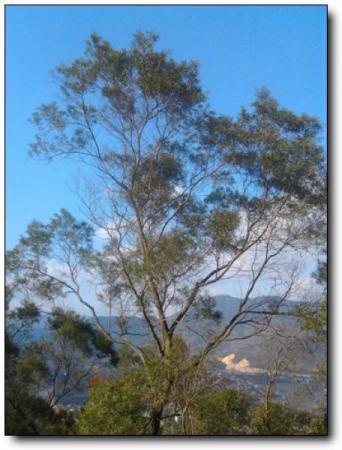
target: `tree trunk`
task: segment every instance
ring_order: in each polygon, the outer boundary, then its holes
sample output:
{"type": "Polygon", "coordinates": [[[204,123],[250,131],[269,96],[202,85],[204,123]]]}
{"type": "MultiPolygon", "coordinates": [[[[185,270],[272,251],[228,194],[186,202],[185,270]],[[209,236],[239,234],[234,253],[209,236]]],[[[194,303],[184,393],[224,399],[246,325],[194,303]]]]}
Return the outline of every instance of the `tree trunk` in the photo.
{"type": "Polygon", "coordinates": [[[163,411],[163,408],[158,408],[160,409],[156,409],[152,410],[151,419],[151,434],[154,435],[158,435],[160,431],[161,423],[161,419],[163,411]]]}
{"type": "Polygon", "coordinates": [[[164,409],[168,403],[169,396],[173,381],[171,367],[172,340],[170,336],[164,328],[163,331],[163,337],[164,351],[163,362],[167,368],[167,379],[163,383],[159,399],[155,399],[156,403],[152,410],[151,417],[151,435],[158,435],[160,432],[162,416],[163,416],[164,409]]]}

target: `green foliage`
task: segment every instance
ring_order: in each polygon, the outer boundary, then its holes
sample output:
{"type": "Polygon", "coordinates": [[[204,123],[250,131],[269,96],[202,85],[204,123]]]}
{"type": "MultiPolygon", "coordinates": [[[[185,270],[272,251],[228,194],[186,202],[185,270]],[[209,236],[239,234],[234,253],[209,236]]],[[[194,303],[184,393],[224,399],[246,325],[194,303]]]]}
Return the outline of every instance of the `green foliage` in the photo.
{"type": "MultiPolygon", "coordinates": [[[[246,393],[231,388],[211,388],[212,379],[208,378],[197,392],[193,390],[195,378],[187,380],[179,379],[164,409],[162,420],[161,434],[191,435],[246,435],[250,434],[265,435],[326,435],[326,418],[320,414],[292,409],[284,404],[270,403],[267,410],[263,404],[253,404],[252,398],[246,393]]],[[[120,377],[105,380],[95,379],[90,388],[90,394],[87,402],[76,416],[76,434],[107,435],[147,435],[152,433],[151,420],[155,406],[153,393],[153,389],[157,389],[154,395],[163,395],[159,389],[164,378],[157,360],[150,360],[148,372],[143,366],[126,367],[120,377]]],[[[179,372],[179,367],[174,366],[174,370],[179,372]]]]}
{"type": "Polygon", "coordinates": [[[226,388],[218,391],[212,391],[208,390],[203,392],[197,397],[196,396],[189,409],[189,413],[191,416],[191,428],[192,434],[199,435],[236,435],[247,434],[251,411],[251,399],[247,394],[231,389],[226,388]]]}
{"type": "MultiPolygon", "coordinates": [[[[70,66],[60,65],[56,71],[56,77],[60,80],[61,90],[66,99],[70,100],[73,96],[84,97],[86,93],[99,94],[106,102],[105,108],[110,108],[127,123],[138,113],[142,99],[156,102],[162,111],[166,107],[172,121],[178,121],[187,117],[194,107],[204,101],[204,95],[199,85],[197,69],[197,64],[193,62],[176,62],[165,52],[158,52],[153,48],[156,41],[156,35],[149,33],[137,33],[129,50],[114,50],[107,41],[103,40],[97,35],[93,34],[88,42],[84,58],[76,59],[70,66]]],[[[77,121],[86,112],[89,125],[94,125],[101,121],[101,110],[96,103],[92,105],[85,102],[81,105],[70,102],[66,110],[62,110],[54,103],[42,105],[32,116],[32,121],[38,126],[40,131],[36,141],[32,146],[32,152],[39,155],[56,156],[64,152],[76,154],[79,148],[85,148],[87,143],[92,139],[90,131],[77,126],[72,135],[67,133],[66,126],[69,120],[77,121]],[[46,140],[48,136],[54,138],[46,140]]]]}
{"type": "Polygon", "coordinates": [[[194,240],[189,236],[187,236],[175,230],[169,233],[165,233],[153,246],[148,256],[149,258],[147,263],[149,267],[145,267],[146,273],[153,272],[158,276],[158,275],[162,276],[169,273],[174,274],[188,266],[189,262],[193,261],[193,260],[196,255],[196,248],[194,240]]]}
{"type": "Polygon", "coordinates": [[[267,410],[264,405],[259,405],[253,413],[253,418],[251,422],[251,431],[253,434],[268,435],[326,435],[326,422],[324,417],[298,410],[294,410],[283,404],[277,403],[269,403],[267,410]]]}
{"type": "MultiPolygon", "coordinates": [[[[302,304],[297,308],[297,312],[302,321],[302,328],[304,332],[317,342],[322,343],[326,343],[328,319],[327,314],[327,261],[326,260],[318,260],[317,269],[312,275],[312,276],[323,289],[322,298],[313,303],[307,304],[302,304]]],[[[324,238],[323,236],[323,243],[325,246],[324,238]]]]}
{"type": "MultiPolygon", "coordinates": [[[[15,335],[18,341],[20,337],[26,337],[30,334],[31,330],[33,324],[38,322],[40,318],[40,312],[35,303],[27,299],[24,300],[21,305],[14,309],[9,309],[10,304],[9,303],[11,299],[7,298],[6,323],[6,334],[10,342],[15,335]]],[[[13,341],[10,345],[15,345],[13,341]]]]}
{"type": "Polygon", "coordinates": [[[65,311],[56,307],[49,316],[47,324],[52,332],[51,340],[34,343],[30,343],[25,339],[18,340],[24,332],[26,336],[30,333],[32,326],[40,317],[40,312],[35,304],[26,300],[23,305],[15,309],[8,309],[6,324],[6,433],[16,435],[32,435],[69,434],[73,433],[73,415],[62,408],[56,406],[64,396],[81,388],[85,380],[90,377],[92,364],[89,365],[88,359],[95,353],[97,357],[110,356],[112,364],[117,364],[117,352],[112,348],[112,343],[107,340],[85,320],[72,311],[65,311]]]}
{"type": "Polygon", "coordinates": [[[55,308],[48,319],[49,326],[56,331],[56,337],[66,339],[70,342],[85,355],[90,356],[94,351],[98,351],[97,356],[109,356],[113,365],[117,365],[118,359],[117,354],[113,347],[112,342],[98,331],[94,327],[90,322],[82,318],[76,313],[72,311],[65,311],[60,308],[55,308]]]}
{"type": "Polygon", "coordinates": [[[167,201],[171,201],[174,194],[174,186],[180,183],[184,180],[184,169],[181,165],[180,161],[176,159],[174,154],[163,152],[156,155],[152,154],[147,155],[142,161],[139,167],[134,172],[134,180],[132,192],[135,198],[141,208],[146,208],[147,215],[150,210],[161,209],[161,215],[163,212],[163,207],[167,201]]]}
{"type": "MultiPolygon", "coordinates": [[[[60,213],[55,215],[49,223],[45,224],[35,221],[29,225],[26,233],[15,248],[6,253],[6,275],[11,281],[7,287],[15,290],[17,295],[21,293],[24,299],[28,293],[38,299],[53,301],[66,295],[70,290],[73,283],[66,283],[65,272],[73,272],[74,282],[80,269],[89,264],[89,259],[92,252],[92,241],[94,230],[85,221],[78,221],[66,210],[62,209],[60,213]],[[57,266],[58,270],[52,271],[48,269],[51,264],[57,266]]],[[[77,293],[77,287],[73,291],[77,293]]]]}
{"type": "Polygon", "coordinates": [[[35,386],[38,380],[42,381],[48,377],[48,371],[47,362],[42,360],[37,354],[31,353],[29,349],[23,352],[22,357],[20,361],[16,366],[16,371],[15,375],[25,386],[28,390],[31,386],[35,386]]]}
{"type": "Polygon", "coordinates": [[[123,377],[119,379],[110,379],[91,386],[89,392],[89,399],[76,418],[77,433],[81,434],[102,435],[135,435],[148,434],[148,417],[144,416],[147,409],[146,382],[143,376],[143,372],[139,370],[133,369],[123,377]]]}
{"type": "Polygon", "coordinates": [[[211,320],[216,321],[218,324],[222,318],[222,312],[216,309],[216,303],[215,299],[209,295],[203,295],[198,298],[198,300],[193,308],[194,318],[199,319],[211,320]]]}
{"type": "Polygon", "coordinates": [[[33,323],[38,320],[40,313],[34,302],[25,301],[24,305],[13,310],[8,310],[6,325],[6,338],[5,399],[6,411],[5,432],[10,435],[64,434],[71,427],[72,419],[68,413],[58,413],[52,409],[50,404],[40,395],[40,391],[49,378],[49,370],[47,360],[41,357],[41,353],[35,351],[36,345],[17,344],[19,331],[29,333],[33,323]]]}
{"type": "MultiPolygon", "coordinates": [[[[94,229],[85,221],[79,221],[63,208],[47,225],[34,220],[18,244],[7,256],[8,291],[27,301],[11,318],[30,325],[39,317],[29,298],[52,302],[68,296],[76,299],[96,317],[93,296],[112,311],[116,308],[123,312],[117,321],[122,333],[113,334],[97,320],[96,328],[73,312],[55,308],[47,321],[55,341],[19,348],[9,332],[7,338],[13,378],[9,393],[21,392],[27,409],[31,399],[44,402],[41,394],[53,386],[54,400],[46,401],[46,422],[39,422],[28,409],[32,432],[45,433],[54,429],[55,414],[51,407],[70,389],[77,389],[86,376],[78,369],[92,356],[109,356],[115,366],[118,356],[112,342],[119,340],[122,361],[116,378],[92,379],[89,399],[77,418],[77,432],[87,434],[156,434],[177,429],[173,418],[181,417],[181,427],[176,431],[185,434],[248,434],[252,405],[245,393],[210,387],[211,377],[201,365],[204,357],[229,335],[237,323],[211,330],[210,340],[202,356],[193,355],[176,331],[178,324],[188,316],[215,321],[218,328],[220,317],[211,298],[205,294],[206,287],[230,275],[229,270],[248,249],[256,255],[251,270],[254,281],[234,320],[247,317],[248,298],[280,243],[292,248],[321,240],[324,220],[320,216],[325,204],[325,162],[319,141],[320,123],[306,114],[298,115],[281,107],[266,89],[261,90],[249,109],[243,108],[236,118],[216,115],[209,107],[199,82],[197,62],[175,61],[168,52],[156,50],[157,34],[138,32],[128,49],[116,49],[94,33],[88,41],[83,56],[57,68],[55,74],[61,90],[59,101],[41,105],[31,118],[37,127],[36,141],[31,146],[32,154],[48,158],[71,156],[92,167],[96,172],[83,203],[88,215],[96,226],[108,230],[108,239],[99,251],[93,248],[94,229]],[[140,349],[127,333],[127,315],[135,311],[144,317],[155,343],[140,349]],[[265,247],[268,258],[258,273],[258,258],[265,247]],[[85,286],[94,288],[94,296],[83,294],[85,286]],[[174,323],[169,313],[175,305],[178,310],[174,323]]],[[[274,403],[272,423],[257,407],[252,428],[261,434],[271,429],[276,433],[286,428],[294,430],[293,412],[274,403]]],[[[317,330],[324,326],[323,309],[313,319],[305,310],[306,329],[317,330]]],[[[248,319],[257,335],[270,317],[261,322],[248,319]]],[[[71,426],[66,415],[57,426],[71,426]]],[[[14,414],[19,414],[19,400],[14,414]]]]}
{"type": "Polygon", "coordinates": [[[195,377],[195,372],[190,370],[184,370],[190,361],[188,350],[186,345],[180,338],[176,338],[168,358],[162,361],[158,356],[157,349],[152,346],[144,347],[144,363],[134,354],[123,349],[120,353],[122,363],[119,367],[119,373],[117,378],[96,381],[90,388],[90,395],[88,401],[77,417],[78,432],[86,434],[108,434],[113,435],[138,434],[152,434],[153,430],[152,419],[155,412],[164,408],[166,411],[180,403],[185,403],[188,396],[192,394],[195,377]],[[173,382],[169,391],[167,382],[168,378],[172,378],[173,382]]]}
{"type": "Polygon", "coordinates": [[[81,260],[84,253],[85,255],[92,250],[92,241],[94,233],[94,229],[86,221],[77,221],[66,209],[61,209],[60,214],[55,214],[47,228],[51,230],[51,234],[54,240],[61,242],[63,246],[63,249],[67,250],[79,255],[81,260]]]}
{"type": "MultiPolygon", "coordinates": [[[[325,199],[323,151],[317,142],[321,128],[317,120],[305,114],[297,115],[281,107],[266,89],[260,90],[250,110],[243,109],[236,119],[217,115],[209,110],[199,83],[198,68],[195,62],[177,62],[168,53],[156,50],[157,34],[140,32],[135,35],[130,49],[115,49],[107,42],[94,33],[87,43],[85,54],[68,65],[61,65],[56,71],[62,94],[60,104],[42,105],[32,117],[38,128],[37,141],[32,147],[33,153],[48,157],[71,155],[90,162],[112,190],[116,213],[125,204],[127,217],[121,226],[132,233],[131,212],[139,224],[136,234],[144,234],[144,249],[140,249],[125,263],[129,273],[140,280],[159,271],[166,284],[181,274],[191,274],[183,268],[192,264],[192,271],[203,263],[205,256],[227,251],[234,254],[245,241],[236,242],[235,234],[240,222],[241,209],[252,219],[259,219],[278,202],[288,202],[287,214],[307,217],[308,205],[324,204],[325,199]],[[191,252],[184,255],[184,243],[189,243],[189,235],[192,239],[191,252]]],[[[63,229],[68,229],[67,243],[71,242],[69,217],[64,214],[64,228],[58,225],[62,240],[66,240],[63,229]]],[[[113,221],[122,220],[121,212],[113,221]]],[[[82,229],[73,230],[79,235],[82,229]]],[[[133,242],[141,242],[141,236],[133,242]]]]}
{"type": "Polygon", "coordinates": [[[31,435],[63,435],[72,434],[73,420],[71,414],[64,410],[57,412],[52,409],[45,400],[39,397],[28,395],[26,391],[20,390],[15,397],[14,395],[8,396],[6,393],[6,416],[5,431],[6,435],[24,436],[31,435]]]}
{"type": "Polygon", "coordinates": [[[324,175],[324,162],[322,149],[317,143],[317,137],[320,131],[320,124],[316,119],[305,114],[298,116],[286,109],[282,108],[266,89],[261,89],[250,110],[242,109],[239,118],[235,120],[224,117],[208,116],[205,126],[202,131],[204,142],[209,146],[216,145],[221,150],[226,161],[229,165],[244,171],[255,184],[255,188],[262,186],[275,192],[273,194],[286,193],[296,196],[298,200],[303,200],[309,204],[326,203],[326,197],[324,175]]]}
{"type": "MultiPolygon", "coordinates": [[[[325,260],[318,260],[317,270],[312,275],[313,277],[317,282],[318,283],[323,286],[326,286],[327,282],[327,273],[328,275],[327,261],[325,260]]],[[[324,238],[324,230],[322,231],[323,235],[323,242],[325,245],[324,238]]],[[[325,252],[326,254],[326,249],[325,252]]]]}
{"type": "Polygon", "coordinates": [[[34,302],[31,302],[27,300],[23,301],[23,305],[18,307],[13,313],[13,318],[21,321],[24,320],[31,322],[29,323],[37,322],[39,319],[40,313],[38,308],[34,302]]]}
{"type": "Polygon", "coordinates": [[[240,220],[238,213],[225,210],[214,209],[211,213],[208,219],[208,223],[207,227],[209,235],[213,241],[215,247],[220,250],[225,250],[232,245],[233,231],[238,227],[240,220]]]}
{"type": "Polygon", "coordinates": [[[316,339],[321,342],[325,342],[326,337],[327,333],[327,300],[321,300],[313,304],[305,305],[307,304],[302,304],[297,308],[299,317],[300,315],[302,322],[303,330],[312,337],[316,339]]]}

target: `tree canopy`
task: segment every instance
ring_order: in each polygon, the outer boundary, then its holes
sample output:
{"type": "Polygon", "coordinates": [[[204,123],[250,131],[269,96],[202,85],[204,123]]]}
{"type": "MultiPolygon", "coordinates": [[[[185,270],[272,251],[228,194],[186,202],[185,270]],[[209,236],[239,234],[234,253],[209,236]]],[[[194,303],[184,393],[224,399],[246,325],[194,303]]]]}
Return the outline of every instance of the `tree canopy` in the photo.
{"type": "MultiPolygon", "coordinates": [[[[244,339],[267,330],[274,315],[283,314],[281,306],[296,286],[297,266],[278,263],[286,258],[287,252],[300,252],[317,245],[317,223],[324,223],[325,193],[325,158],[319,139],[321,127],[317,120],[307,114],[298,115],[280,106],[266,89],[261,89],[250,107],[243,108],[236,118],[216,114],[211,110],[208,99],[200,85],[198,65],[195,61],[175,61],[169,52],[156,50],[157,35],[138,32],[128,49],[116,49],[94,33],[87,42],[84,55],[71,63],[57,67],[54,74],[60,89],[60,100],[41,105],[31,117],[38,130],[30,151],[33,155],[52,160],[59,157],[75,159],[90,169],[92,176],[78,187],[85,220],[78,220],[65,210],[55,215],[49,223],[32,222],[25,235],[7,257],[9,287],[26,299],[29,292],[37,300],[55,304],[63,297],[71,308],[76,299],[92,315],[96,328],[95,332],[70,313],[57,310],[51,324],[86,352],[91,344],[116,360],[116,349],[124,347],[133,352],[149,378],[153,376],[148,347],[136,344],[128,319],[134,315],[143,319],[154,347],[156,362],[163,368],[158,393],[150,398],[149,418],[142,414],[138,421],[131,416],[128,424],[120,412],[120,398],[125,398],[130,379],[110,390],[111,381],[94,389],[87,411],[104,388],[111,391],[111,401],[119,408],[110,413],[118,432],[140,431],[148,418],[153,435],[159,433],[164,412],[170,410],[173,389],[183,379],[173,371],[174,355],[181,335],[179,328],[196,312],[196,317],[212,321],[212,327],[199,351],[190,350],[182,366],[183,374],[202,366],[208,355],[223,342],[231,339],[237,326],[245,325],[244,339]],[[210,287],[226,279],[244,277],[243,291],[239,307],[229,320],[225,321],[216,310],[210,287]],[[270,291],[273,300],[254,304],[252,295],[265,278],[272,279],[270,291]],[[107,327],[99,318],[97,302],[108,307],[108,316],[115,315],[116,330],[110,320],[107,327]]],[[[137,413],[144,410],[139,396],[131,400],[137,413]]],[[[204,422],[198,430],[206,430],[204,422]]]]}

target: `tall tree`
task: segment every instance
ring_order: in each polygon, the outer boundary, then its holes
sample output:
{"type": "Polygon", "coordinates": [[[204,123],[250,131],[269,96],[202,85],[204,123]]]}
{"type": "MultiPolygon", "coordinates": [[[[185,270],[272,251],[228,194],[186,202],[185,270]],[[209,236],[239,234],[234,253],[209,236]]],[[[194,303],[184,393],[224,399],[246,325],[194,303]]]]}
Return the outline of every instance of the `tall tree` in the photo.
{"type": "Polygon", "coordinates": [[[236,119],[216,114],[209,108],[207,99],[200,86],[197,62],[175,61],[168,52],[156,50],[157,35],[151,33],[136,33],[130,48],[118,50],[94,33],[87,43],[85,54],[70,64],[59,66],[54,72],[61,89],[61,101],[41,105],[32,117],[39,130],[31,153],[51,160],[58,157],[77,159],[91,168],[93,175],[79,190],[84,212],[103,240],[103,246],[94,250],[92,243],[94,230],[86,222],[78,222],[66,210],[57,215],[46,225],[36,222],[29,227],[27,235],[11,253],[13,268],[25,288],[53,301],[61,296],[75,298],[90,311],[102,336],[111,343],[129,347],[147,368],[145,349],[136,344],[127,317],[135,313],[144,319],[166,374],[151,408],[152,433],[157,434],[173,387],[172,355],[174,342],[182,324],[195,315],[213,319],[213,327],[195,358],[189,359],[189,366],[198,367],[221,342],[231,339],[236,326],[244,325],[245,338],[259,333],[267,328],[274,314],[281,314],[280,305],[290,294],[296,282],[296,269],[285,262],[287,256],[312,244],[312,229],[321,216],[324,199],[324,160],[318,140],[320,126],[317,120],[305,114],[297,115],[279,106],[265,88],[259,92],[250,109],[243,109],[236,119]],[[242,276],[243,295],[239,306],[228,322],[220,321],[208,289],[222,280],[242,276]],[[107,306],[109,312],[119,316],[118,328],[104,325],[99,319],[94,297],[107,306]],[[257,304],[251,300],[258,286],[267,278],[273,301],[265,299],[257,304]]]}

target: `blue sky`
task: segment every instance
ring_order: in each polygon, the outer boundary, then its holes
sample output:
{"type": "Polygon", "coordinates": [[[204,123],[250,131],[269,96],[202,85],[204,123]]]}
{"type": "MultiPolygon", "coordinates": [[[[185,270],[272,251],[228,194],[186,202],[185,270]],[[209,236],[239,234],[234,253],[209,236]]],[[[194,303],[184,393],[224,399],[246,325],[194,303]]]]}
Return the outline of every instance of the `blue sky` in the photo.
{"type": "Polygon", "coordinates": [[[54,100],[58,94],[58,90],[51,77],[51,70],[61,62],[68,63],[82,54],[85,41],[93,30],[119,48],[128,46],[133,33],[138,30],[156,31],[161,37],[157,48],[170,50],[176,59],[196,59],[200,64],[200,78],[212,106],[217,112],[235,115],[243,105],[251,103],[256,90],[265,85],[282,105],[298,113],[306,112],[319,118],[326,126],[326,8],[322,6],[213,7],[117,6],[96,7],[76,6],[6,6],[6,196],[7,248],[13,247],[32,219],[46,221],[63,206],[75,214],[79,215],[78,198],[71,188],[76,167],[68,161],[48,163],[28,158],[29,145],[34,139],[35,130],[28,120],[32,113],[40,103],[54,100]]]}

